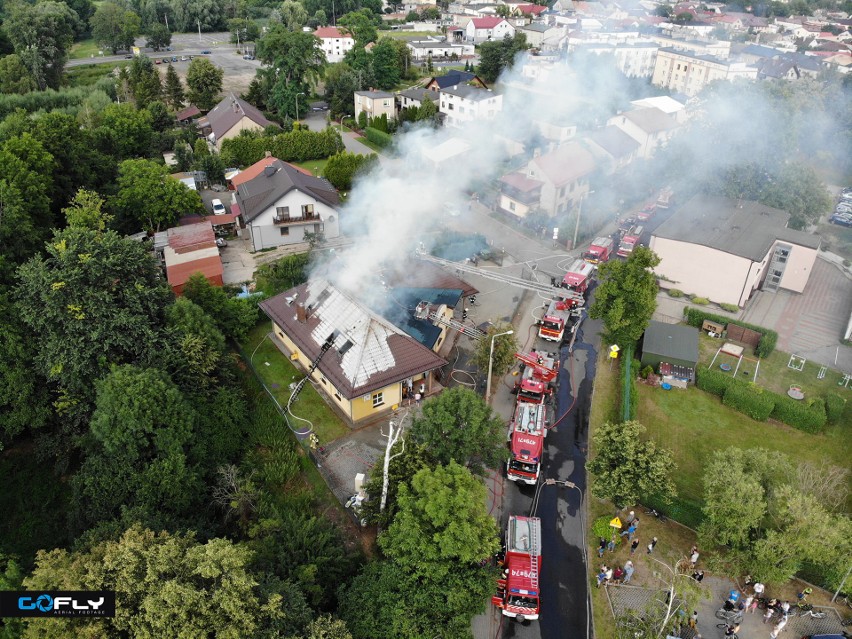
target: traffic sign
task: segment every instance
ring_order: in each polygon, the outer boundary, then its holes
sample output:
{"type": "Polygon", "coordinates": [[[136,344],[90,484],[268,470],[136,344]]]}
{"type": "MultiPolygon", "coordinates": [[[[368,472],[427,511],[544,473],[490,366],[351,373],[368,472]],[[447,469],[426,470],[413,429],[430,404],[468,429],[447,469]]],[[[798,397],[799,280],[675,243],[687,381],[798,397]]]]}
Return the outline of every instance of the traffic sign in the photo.
{"type": "Polygon", "coordinates": [[[611,527],[620,529],[622,527],[622,523],[620,519],[618,517],[614,517],[609,523],[611,527]]]}

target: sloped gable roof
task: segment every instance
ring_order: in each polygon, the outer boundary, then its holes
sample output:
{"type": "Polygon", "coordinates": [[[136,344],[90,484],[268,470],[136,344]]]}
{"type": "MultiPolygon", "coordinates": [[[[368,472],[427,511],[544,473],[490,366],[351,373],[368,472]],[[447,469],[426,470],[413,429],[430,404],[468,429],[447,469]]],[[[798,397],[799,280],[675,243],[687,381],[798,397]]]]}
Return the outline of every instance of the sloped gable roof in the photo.
{"type": "Polygon", "coordinates": [[[555,150],[532,160],[535,165],[539,167],[542,173],[557,187],[570,183],[592,172],[596,166],[592,154],[576,142],[570,142],[560,146],[555,150]]]}
{"type": "Polygon", "coordinates": [[[504,18],[498,17],[485,17],[481,18],[473,18],[472,21],[476,29],[492,29],[505,20],[504,18]]]}
{"type": "Polygon", "coordinates": [[[317,279],[262,302],[260,307],[288,336],[309,359],[314,359],[328,337],[334,335],[332,349],[319,361],[318,369],[346,399],[353,399],[397,382],[444,365],[445,360],[351,298],[325,280],[317,279]],[[304,322],[298,321],[296,306],[303,303],[308,312],[304,322]]]}
{"type": "Polygon", "coordinates": [[[231,93],[207,114],[207,121],[217,139],[220,139],[244,117],[264,128],[274,124],[265,118],[259,110],[241,98],[237,97],[231,93]]]}
{"type": "Polygon", "coordinates": [[[676,121],[672,117],[656,107],[628,110],[623,115],[647,133],[653,133],[670,130],[676,127],[676,121]]]}
{"type": "Polygon", "coordinates": [[[637,150],[640,146],[638,142],[626,133],[617,127],[613,126],[607,126],[590,134],[588,138],[607,153],[614,158],[620,158],[628,154],[637,150]]]}
{"type": "Polygon", "coordinates": [[[264,163],[258,173],[251,179],[237,185],[236,195],[240,210],[246,223],[250,222],[271,206],[284,195],[294,189],[298,190],[335,209],[339,203],[338,193],[327,180],[304,174],[295,167],[274,158],[265,158],[246,170],[251,171],[259,164],[264,163]]]}

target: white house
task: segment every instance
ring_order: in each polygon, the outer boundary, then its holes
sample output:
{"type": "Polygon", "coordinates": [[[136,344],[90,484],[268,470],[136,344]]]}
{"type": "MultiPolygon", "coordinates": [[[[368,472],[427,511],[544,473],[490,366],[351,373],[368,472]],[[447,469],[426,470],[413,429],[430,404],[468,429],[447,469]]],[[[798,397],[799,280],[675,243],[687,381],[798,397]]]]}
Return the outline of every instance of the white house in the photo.
{"type": "Polygon", "coordinates": [[[527,42],[532,48],[539,49],[547,49],[554,50],[558,49],[564,35],[564,29],[559,27],[553,26],[543,23],[532,23],[527,25],[520,27],[520,31],[526,35],[527,42]]]}
{"type": "Polygon", "coordinates": [[[314,32],[314,36],[320,40],[321,46],[326,58],[327,62],[334,63],[342,61],[346,53],[354,47],[354,38],[349,34],[343,32],[335,27],[323,27],[318,29],[314,32]]]}
{"type": "Polygon", "coordinates": [[[606,124],[619,128],[639,143],[639,147],[636,152],[637,157],[647,158],[651,157],[659,146],[663,145],[670,139],[678,125],[677,121],[672,115],[665,113],[657,107],[630,110],[611,118],[606,124]]]}
{"type": "Polygon", "coordinates": [[[541,183],[539,206],[543,211],[552,216],[563,213],[576,206],[589,192],[589,177],[595,169],[596,165],[593,155],[580,144],[576,142],[567,142],[551,152],[534,158],[529,162],[525,173],[527,178],[541,183]]]}
{"type": "Polygon", "coordinates": [[[484,17],[482,18],[474,18],[468,23],[465,29],[465,40],[469,42],[478,43],[491,40],[501,40],[507,35],[511,37],[515,36],[515,29],[506,19],[499,17],[484,17]]]}
{"type": "Polygon", "coordinates": [[[361,112],[365,112],[368,118],[375,118],[385,115],[390,119],[395,116],[395,102],[394,95],[385,91],[375,90],[357,91],[354,94],[354,107],[356,122],[361,112]]]}
{"type": "Polygon", "coordinates": [[[484,89],[469,85],[457,85],[452,87],[448,87],[440,91],[439,112],[445,115],[445,123],[449,126],[461,126],[466,122],[476,121],[493,120],[502,109],[502,95],[494,93],[491,89],[484,89]]]}
{"type": "Polygon", "coordinates": [[[424,61],[431,57],[432,59],[449,58],[454,54],[459,58],[466,56],[473,56],[475,47],[471,44],[454,43],[444,41],[430,40],[414,41],[406,43],[413,60],[418,61],[424,61]]]}
{"type": "Polygon", "coordinates": [[[266,157],[243,171],[231,181],[235,189],[233,199],[239,210],[241,228],[247,229],[253,250],[257,251],[279,246],[304,242],[306,233],[323,233],[327,239],[339,237],[338,193],[329,182],[273,157],[266,157]]]}

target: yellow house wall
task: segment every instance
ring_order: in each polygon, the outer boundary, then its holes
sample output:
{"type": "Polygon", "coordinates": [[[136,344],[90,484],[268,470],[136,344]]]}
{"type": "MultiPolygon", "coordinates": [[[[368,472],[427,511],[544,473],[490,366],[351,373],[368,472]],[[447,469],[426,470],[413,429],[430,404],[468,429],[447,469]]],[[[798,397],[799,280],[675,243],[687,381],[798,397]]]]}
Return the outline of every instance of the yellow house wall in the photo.
{"type": "Polygon", "coordinates": [[[401,382],[396,382],[383,388],[366,395],[367,399],[363,397],[354,398],[351,402],[351,417],[353,421],[358,421],[370,417],[388,410],[393,406],[400,404],[402,397],[401,382]],[[373,397],[381,392],[383,396],[383,402],[381,406],[373,407],[373,397]]]}
{"type": "MultiPolygon", "coordinates": [[[[797,245],[792,245],[791,252],[780,285],[781,288],[799,293],[803,292],[813,268],[813,264],[817,258],[817,250],[797,245]]],[[[779,242],[783,244],[789,244],[786,242],[779,242]]],[[[771,252],[774,252],[774,245],[771,252]]]]}
{"type": "Polygon", "coordinates": [[[242,130],[258,131],[262,131],[264,127],[262,127],[247,117],[243,117],[230,129],[224,133],[222,137],[216,140],[216,147],[220,149],[223,140],[237,137],[242,130]]]}

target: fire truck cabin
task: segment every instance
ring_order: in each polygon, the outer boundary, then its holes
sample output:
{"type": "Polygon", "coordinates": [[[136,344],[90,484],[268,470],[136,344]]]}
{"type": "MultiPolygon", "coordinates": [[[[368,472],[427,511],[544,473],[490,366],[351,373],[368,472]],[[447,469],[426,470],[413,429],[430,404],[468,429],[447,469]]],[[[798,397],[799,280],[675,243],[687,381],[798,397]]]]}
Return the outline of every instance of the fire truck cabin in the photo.
{"type": "Polygon", "coordinates": [[[538,620],[540,610],[539,589],[539,574],[541,567],[541,519],[516,516],[510,516],[507,531],[505,560],[503,578],[498,581],[498,591],[492,598],[492,603],[503,610],[501,614],[521,620],[538,620]]]}
{"type": "Polygon", "coordinates": [[[517,481],[531,485],[536,483],[538,479],[544,440],[547,434],[546,425],[546,418],[547,408],[542,404],[532,404],[518,400],[516,405],[515,414],[510,426],[509,435],[511,454],[507,468],[507,476],[510,481],[517,481]]]}
{"type": "Polygon", "coordinates": [[[545,340],[559,342],[563,340],[565,328],[572,315],[572,309],[578,304],[572,300],[555,300],[551,301],[541,320],[539,328],[539,337],[545,340]]]}
{"type": "Polygon", "coordinates": [[[623,237],[616,255],[623,257],[628,257],[639,242],[644,229],[642,226],[637,226],[633,228],[623,237]]]}
{"type": "Polygon", "coordinates": [[[563,287],[582,293],[586,291],[594,269],[593,265],[590,264],[584,260],[576,259],[568,269],[562,283],[563,287]]]}

